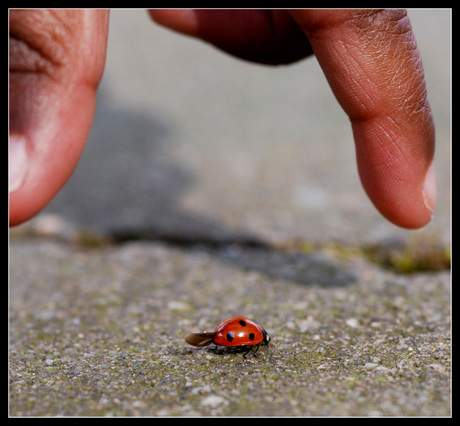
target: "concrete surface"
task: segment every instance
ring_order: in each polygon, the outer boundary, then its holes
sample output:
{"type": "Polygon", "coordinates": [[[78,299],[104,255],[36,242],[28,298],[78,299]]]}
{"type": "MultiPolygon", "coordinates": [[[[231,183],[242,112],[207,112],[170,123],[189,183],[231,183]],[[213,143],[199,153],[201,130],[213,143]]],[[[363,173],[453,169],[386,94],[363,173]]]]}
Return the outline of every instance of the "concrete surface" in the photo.
{"type": "Polygon", "coordinates": [[[115,247],[92,248],[44,239],[16,238],[11,246],[10,415],[19,416],[396,416],[449,416],[451,412],[450,377],[451,357],[449,271],[401,276],[384,270],[365,261],[359,256],[343,260],[323,249],[308,253],[273,251],[235,246],[211,250],[201,247],[178,249],[159,243],[130,243],[115,247]],[[187,345],[183,338],[191,331],[213,330],[220,321],[234,315],[246,315],[261,323],[272,337],[271,348],[261,348],[259,357],[243,360],[241,353],[216,353],[207,348],[198,349],[187,345]]]}
{"type": "Polygon", "coordinates": [[[77,170],[65,188],[38,218],[10,233],[10,416],[451,416],[450,369],[450,272],[443,261],[426,271],[416,250],[422,241],[433,241],[436,255],[443,257],[450,243],[450,12],[445,10],[409,10],[426,69],[429,95],[437,126],[438,209],[432,223],[424,231],[406,232],[384,221],[366,198],[357,176],[351,132],[345,116],[336,103],[314,58],[287,67],[271,68],[238,61],[202,43],[154,26],[143,11],[112,11],[108,58],[92,134],[77,170]],[[221,320],[234,315],[246,315],[260,322],[274,338],[271,347],[244,361],[238,352],[191,348],[182,340],[189,330],[212,330],[221,320]],[[402,245],[397,260],[411,263],[414,274],[404,275],[369,256],[369,244],[391,251],[402,245]]]}

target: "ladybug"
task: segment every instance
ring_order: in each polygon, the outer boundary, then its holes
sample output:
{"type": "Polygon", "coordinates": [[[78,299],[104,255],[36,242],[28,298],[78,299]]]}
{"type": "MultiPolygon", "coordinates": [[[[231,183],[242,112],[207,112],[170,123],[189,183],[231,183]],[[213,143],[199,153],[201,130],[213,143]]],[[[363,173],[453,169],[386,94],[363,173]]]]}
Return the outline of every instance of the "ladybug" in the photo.
{"type": "Polygon", "coordinates": [[[214,332],[202,332],[190,333],[185,337],[185,341],[189,344],[196,347],[202,347],[207,346],[213,343],[217,345],[233,347],[241,347],[247,350],[243,356],[244,359],[249,352],[253,351],[255,356],[258,356],[257,353],[261,345],[264,344],[268,346],[270,338],[264,328],[251,319],[244,317],[233,317],[221,322],[216,328],[214,332]]]}

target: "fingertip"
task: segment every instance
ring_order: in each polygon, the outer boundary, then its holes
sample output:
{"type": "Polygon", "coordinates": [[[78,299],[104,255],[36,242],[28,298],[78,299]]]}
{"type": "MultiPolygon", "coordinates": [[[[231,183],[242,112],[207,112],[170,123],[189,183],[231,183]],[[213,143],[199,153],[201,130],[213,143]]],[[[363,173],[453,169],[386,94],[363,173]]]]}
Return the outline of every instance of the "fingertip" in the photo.
{"type": "Polygon", "coordinates": [[[188,35],[196,35],[197,31],[197,21],[195,12],[191,9],[152,9],[148,11],[151,17],[157,24],[188,35]]]}
{"type": "Polygon", "coordinates": [[[18,225],[34,216],[48,204],[64,185],[73,173],[86,143],[92,123],[96,100],[96,94],[95,89],[83,84],[75,93],[69,96],[65,117],[60,116],[60,110],[54,112],[58,114],[40,127],[29,128],[22,136],[13,135],[10,139],[10,173],[9,214],[10,226],[18,225]]]}
{"type": "Polygon", "coordinates": [[[434,122],[428,100],[422,62],[406,10],[317,10],[306,12],[291,12],[309,37],[319,62],[339,102],[349,117],[352,124],[356,148],[359,173],[364,188],[375,206],[383,216],[398,226],[410,229],[421,228],[431,221],[436,202],[436,188],[433,162],[434,148],[434,122]]]}
{"type": "Polygon", "coordinates": [[[396,174],[381,172],[374,173],[375,170],[371,170],[358,162],[358,168],[362,184],[369,198],[377,209],[384,217],[395,225],[407,229],[419,229],[431,222],[435,210],[436,202],[436,182],[434,168],[433,164],[429,166],[424,179],[417,180],[417,172],[414,170],[406,169],[406,177],[400,172],[396,174]]]}
{"type": "Polygon", "coordinates": [[[155,22],[170,29],[202,40],[233,56],[249,61],[269,65],[286,65],[302,59],[312,54],[311,46],[305,35],[294,20],[287,12],[282,10],[238,9],[225,10],[217,9],[179,9],[175,10],[149,10],[150,15],[155,22]]]}

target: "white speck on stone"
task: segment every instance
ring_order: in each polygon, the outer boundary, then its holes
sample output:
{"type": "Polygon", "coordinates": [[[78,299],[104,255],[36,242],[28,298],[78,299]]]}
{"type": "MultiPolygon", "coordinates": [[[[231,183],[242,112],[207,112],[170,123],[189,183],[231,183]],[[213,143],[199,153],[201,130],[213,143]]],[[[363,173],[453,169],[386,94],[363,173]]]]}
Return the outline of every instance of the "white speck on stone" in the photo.
{"type": "Polygon", "coordinates": [[[132,402],[133,407],[138,408],[144,408],[148,405],[143,401],[139,400],[132,402]]]}
{"type": "Polygon", "coordinates": [[[427,366],[433,370],[440,373],[443,373],[445,370],[443,366],[439,364],[431,364],[427,366]]]}
{"type": "Polygon", "coordinates": [[[222,397],[217,395],[210,395],[202,400],[201,405],[213,408],[215,408],[222,404],[226,402],[225,398],[222,397]]]}
{"type": "Polygon", "coordinates": [[[191,306],[185,302],[177,301],[172,300],[167,303],[167,307],[169,310],[184,311],[185,311],[191,308],[191,306]]]}
{"type": "Polygon", "coordinates": [[[191,394],[193,395],[196,394],[200,394],[207,393],[211,391],[211,389],[209,385],[207,385],[200,387],[196,387],[191,390],[191,394]]]}
{"type": "Polygon", "coordinates": [[[51,214],[43,214],[34,219],[34,229],[38,234],[46,236],[55,236],[60,234],[64,234],[67,229],[67,232],[70,226],[64,219],[57,215],[51,214]]]}
{"type": "Polygon", "coordinates": [[[378,364],[374,363],[366,363],[364,367],[369,370],[376,369],[374,368],[378,367],[378,364]]]}
{"type": "Polygon", "coordinates": [[[298,326],[299,331],[302,333],[318,328],[321,324],[313,318],[310,314],[307,318],[307,319],[299,321],[298,326]]]}
{"type": "Polygon", "coordinates": [[[356,328],[359,327],[359,321],[357,319],[353,318],[350,318],[346,320],[346,325],[352,328],[356,328]]]}

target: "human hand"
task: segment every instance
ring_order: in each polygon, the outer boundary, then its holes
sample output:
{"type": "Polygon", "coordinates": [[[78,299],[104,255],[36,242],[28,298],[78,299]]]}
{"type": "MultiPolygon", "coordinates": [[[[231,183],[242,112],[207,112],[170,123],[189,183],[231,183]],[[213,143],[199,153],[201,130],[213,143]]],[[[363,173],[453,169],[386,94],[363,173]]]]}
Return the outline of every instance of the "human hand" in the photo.
{"type": "MultiPolygon", "coordinates": [[[[409,228],[421,227],[430,221],[435,206],[436,192],[433,163],[434,145],[434,125],[426,94],[422,65],[408,19],[403,11],[309,10],[290,11],[154,10],[150,14],[156,22],[183,33],[203,39],[232,54],[245,59],[268,64],[289,63],[303,58],[314,52],[338,100],[351,120],[356,146],[358,168],[363,186],[374,204],[386,218],[398,225],[409,228]]],[[[14,225],[28,219],[46,205],[62,186],[73,171],[86,140],[92,120],[97,87],[104,66],[108,15],[106,11],[25,11],[10,11],[10,31],[13,35],[10,53],[10,224],[14,225]]]]}
{"type": "Polygon", "coordinates": [[[436,188],[433,162],[434,148],[434,124],[426,93],[423,68],[410,23],[405,11],[397,10],[320,10],[258,11],[152,10],[150,15],[158,23],[180,32],[203,39],[236,56],[258,62],[276,64],[288,63],[305,57],[314,52],[337,99],[351,120],[355,142],[358,166],[361,181],[369,197],[380,212],[393,223],[406,228],[418,228],[429,222],[436,204],[436,188]]]}
{"type": "Polygon", "coordinates": [[[108,11],[74,10],[10,10],[10,100],[9,177],[10,225],[16,225],[28,219],[40,211],[57,193],[73,172],[87,139],[94,115],[97,87],[102,75],[105,60],[108,26],[108,11]]]}

